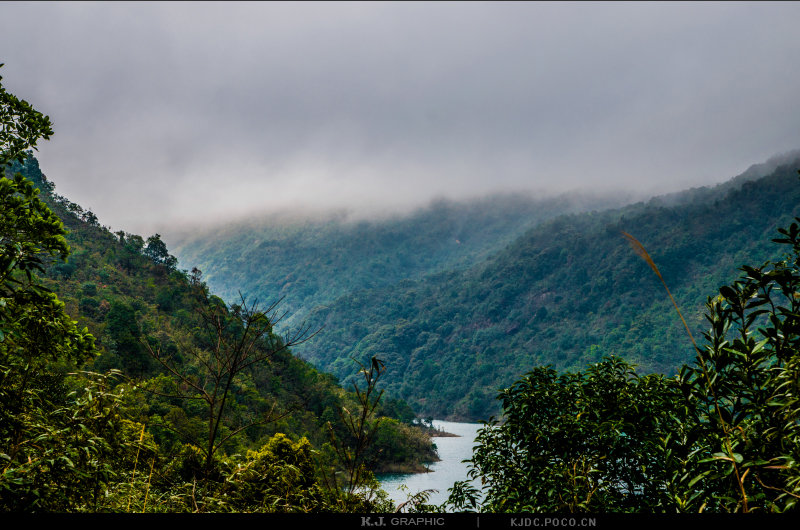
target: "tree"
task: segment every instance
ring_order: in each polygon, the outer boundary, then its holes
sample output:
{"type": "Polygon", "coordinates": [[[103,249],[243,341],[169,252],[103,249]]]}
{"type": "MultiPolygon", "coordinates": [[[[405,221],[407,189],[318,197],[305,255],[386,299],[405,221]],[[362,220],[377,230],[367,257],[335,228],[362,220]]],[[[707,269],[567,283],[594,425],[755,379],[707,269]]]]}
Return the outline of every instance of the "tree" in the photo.
{"type": "MultiPolygon", "coordinates": [[[[89,377],[78,382],[67,374],[95,355],[94,339],[85,328],[79,329],[64,311],[64,305],[55,294],[41,286],[35,274],[42,271],[45,256],[66,260],[69,251],[62,222],[38,196],[39,190],[18,172],[12,179],[0,177],[0,510],[72,510],[96,500],[100,486],[115,474],[111,460],[117,441],[115,437],[119,427],[114,395],[108,392],[104,377],[89,377]]],[[[49,119],[36,111],[27,103],[10,94],[0,85],[0,165],[3,176],[8,163],[25,159],[27,149],[34,148],[39,139],[47,139],[52,132],[49,119]]]]}
{"type": "Polygon", "coordinates": [[[277,302],[262,311],[255,302],[249,305],[242,296],[242,303],[228,308],[222,300],[214,296],[207,298],[203,284],[194,285],[197,297],[196,313],[199,319],[198,336],[189,338],[175,348],[164,348],[156,341],[142,341],[150,354],[165,370],[171,381],[166,390],[158,391],[163,396],[203,403],[205,409],[206,431],[203,441],[193,433],[184,431],[179,433],[202,450],[204,461],[204,472],[208,477],[214,470],[214,456],[227,441],[248,428],[274,421],[282,416],[274,405],[257,417],[234,421],[228,416],[232,395],[249,369],[257,364],[266,362],[276,355],[311,338],[308,327],[303,327],[282,338],[273,333],[273,328],[283,317],[277,313],[277,302]]]}
{"type": "MultiPolygon", "coordinates": [[[[660,488],[664,469],[659,463],[662,433],[677,429],[672,416],[678,406],[676,382],[657,375],[638,377],[631,366],[620,359],[608,358],[583,372],[560,374],[548,367],[537,368],[500,393],[504,413],[503,422],[490,421],[479,433],[471,464],[470,476],[484,481],[482,510],[508,512],[649,511],[664,501],[660,488]]],[[[471,496],[450,499],[458,510],[478,502],[474,491],[471,496]]],[[[463,482],[456,489],[463,491],[468,484],[463,482]]]]}
{"type": "Polygon", "coordinates": [[[146,245],[142,251],[143,254],[151,259],[154,263],[164,265],[170,270],[174,269],[177,264],[177,259],[173,256],[169,254],[166,244],[161,239],[161,235],[156,233],[152,236],[148,237],[146,245]]]}
{"type": "Polygon", "coordinates": [[[305,437],[294,443],[285,434],[279,433],[272,437],[257,451],[248,451],[244,462],[238,465],[227,479],[225,485],[232,500],[233,508],[238,511],[316,511],[324,508],[320,485],[317,479],[314,465],[312,445],[305,437]]]}
{"type": "MultiPolygon", "coordinates": [[[[22,161],[25,156],[25,151],[29,149],[36,149],[37,142],[41,139],[49,139],[53,132],[50,118],[35,110],[28,101],[22,100],[7,92],[0,82],[0,167],[4,167],[10,162],[14,160],[22,161]]],[[[0,62],[0,67],[4,66],[0,62]]]]}
{"type": "Polygon", "coordinates": [[[720,288],[718,296],[708,300],[706,317],[711,327],[704,335],[706,346],[700,350],[695,363],[682,369],[679,379],[686,404],[692,415],[693,456],[683,464],[693,471],[684,481],[674,480],[669,486],[683,490],[687,509],[708,509],[722,511],[783,511],[797,508],[800,496],[800,228],[798,219],[787,228],[778,229],[781,236],[772,241],[790,248],[783,260],[758,267],[743,266],[741,277],[731,284],[720,288]],[[692,492],[699,489],[705,493],[702,497],[692,499],[692,492]]]}
{"type": "MultiPolygon", "coordinates": [[[[448,503],[457,510],[514,511],[781,512],[797,508],[800,497],[800,238],[800,217],[772,241],[790,247],[785,259],[757,267],[743,266],[741,278],[719,289],[719,295],[708,299],[706,317],[711,326],[693,364],[684,366],[677,377],[667,378],[657,375],[637,376],[629,365],[618,359],[606,359],[582,372],[560,375],[550,368],[537,368],[502,392],[503,421],[491,420],[480,432],[470,465],[470,477],[482,479],[482,492],[464,481],[454,484],[448,503]]],[[[638,242],[640,253],[659,276],[658,269],[638,242]]]]}
{"type": "MultiPolygon", "coordinates": [[[[385,371],[385,364],[380,360],[373,357],[368,368],[358,363],[361,369],[358,373],[363,376],[365,385],[363,389],[353,382],[353,387],[357,400],[357,407],[353,412],[344,407],[339,412],[340,418],[352,440],[352,446],[341,442],[336,435],[332,425],[327,424],[332,444],[340,461],[347,473],[347,480],[344,488],[350,496],[355,493],[357,489],[369,482],[369,475],[366,471],[364,459],[366,450],[373,440],[377,429],[381,423],[380,419],[372,420],[383,394],[383,390],[377,391],[377,385],[378,381],[385,371]]],[[[340,487],[334,475],[334,483],[335,489],[340,487]]]]}
{"type": "Polygon", "coordinates": [[[27,277],[28,285],[33,285],[32,272],[36,270],[43,271],[40,252],[65,259],[69,251],[64,235],[64,227],[60,220],[37,196],[39,192],[32,183],[17,173],[12,180],[5,178],[5,168],[12,162],[21,162],[26,158],[28,149],[35,148],[38,139],[48,139],[53,132],[50,119],[37,111],[28,103],[7,92],[0,82],[0,169],[0,203],[2,215],[0,219],[0,296],[6,296],[22,285],[17,276],[21,272],[27,277]]]}

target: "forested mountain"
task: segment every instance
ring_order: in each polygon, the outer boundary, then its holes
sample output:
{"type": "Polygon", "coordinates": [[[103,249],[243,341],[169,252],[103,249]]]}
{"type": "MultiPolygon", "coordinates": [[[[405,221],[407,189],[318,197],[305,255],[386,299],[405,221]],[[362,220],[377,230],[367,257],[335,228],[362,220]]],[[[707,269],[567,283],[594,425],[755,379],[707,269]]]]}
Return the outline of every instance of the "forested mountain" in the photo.
{"type": "MultiPolygon", "coordinates": [[[[125,510],[146,508],[148,493],[155,511],[183,511],[199,500],[203,511],[271,511],[315,509],[342,510],[376,509],[383,500],[361,496],[340,497],[337,475],[350,473],[350,493],[370,482],[359,466],[372,470],[422,469],[422,463],[437,458],[429,436],[410,424],[415,415],[405,403],[378,398],[376,388],[365,401],[362,394],[381,377],[384,368],[377,359],[350,368],[360,376],[361,395],[340,387],[335,377],[321,373],[293,354],[292,348],[305,342],[309,329],[279,334],[273,330],[275,312],[246,300],[232,306],[210,293],[198,270],[182,271],[157,234],[146,239],[126,232],[110,233],[91,212],[54,193],[54,184],[45,177],[30,152],[20,161],[14,160],[5,169],[11,200],[24,211],[17,188],[40,200],[38,208],[56,213],[48,219],[57,233],[63,221],[65,259],[44,260],[41,277],[29,276],[32,286],[15,292],[49,293],[58,309],[76,320],[83,356],[80,362],[57,356],[56,342],[39,322],[28,339],[13,327],[28,321],[2,313],[0,398],[12,422],[0,429],[0,452],[7,463],[0,481],[0,508],[16,510],[125,510]],[[63,426],[30,425],[32,414],[21,401],[26,392],[48,397],[37,405],[45,415],[66,414],[72,418],[63,426]],[[91,405],[92,418],[81,418],[73,396],[83,397],[83,389],[104,402],[91,405]],[[370,408],[364,424],[348,424],[348,410],[358,415],[363,407],[370,408]],[[52,359],[39,357],[24,368],[22,359],[35,354],[40,342],[52,359]],[[82,443],[91,444],[101,453],[84,465],[82,443]],[[135,475],[139,455],[150,466],[151,476],[135,475]],[[74,447],[61,438],[79,427],[86,434],[75,434],[74,447]],[[35,371],[15,382],[16,366],[35,371]],[[107,488],[102,501],[88,483],[107,488]],[[195,492],[192,480],[201,481],[204,491],[195,492]],[[55,458],[65,461],[64,469],[56,469],[55,458]],[[368,444],[360,437],[371,431],[368,444]]],[[[20,232],[4,220],[13,213],[4,211],[3,240],[13,246],[20,232]]],[[[26,277],[24,269],[3,281],[24,284],[15,277],[26,277]]],[[[0,309],[8,309],[10,298],[0,297],[0,309]]]]}
{"type": "Polygon", "coordinates": [[[771,259],[770,239],[776,227],[797,215],[800,193],[795,170],[799,153],[795,151],[756,165],[734,179],[713,187],[696,188],[613,209],[589,208],[590,201],[537,203],[524,199],[497,198],[467,205],[442,202],[408,217],[378,222],[288,224],[277,221],[235,225],[184,240],[177,255],[194,259],[212,273],[220,291],[233,299],[236,286],[270,300],[285,295],[290,306],[320,332],[301,353],[318,367],[347,381],[353,357],[363,362],[376,354],[387,361],[386,390],[427,415],[480,419],[497,412],[496,391],[536,365],[552,364],[559,369],[578,369],[609,354],[618,354],[638,366],[639,371],[672,374],[693,352],[658,278],[633,251],[621,232],[629,232],[648,249],[695,331],[705,326],[701,313],[707,296],[735,276],[739,265],[771,259]]]}
{"type": "Polygon", "coordinates": [[[295,324],[304,320],[310,310],[332,302],[341,296],[362,289],[383,288],[405,280],[421,278],[428,274],[466,268],[483,260],[535,224],[562,214],[623,204],[623,197],[574,194],[540,200],[528,195],[500,195],[464,202],[440,199],[407,215],[397,215],[378,220],[352,219],[345,213],[304,217],[301,213],[293,215],[275,214],[260,218],[169,234],[179,261],[200,268],[210,287],[226,300],[237,301],[240,292],[264,300],[282,300],[281,305],[287,313],[285,324],[295,324]]]}
{"type": "MultiPolygon", "coordinates": [[[[56,194],[29,149],[53,133],[49,119],[0,86],[0,388],[0,512],[370,512],[442,510],[504,512],[782,512],[796,509],[800,493],[800,207],[799,158],[769,163],[715,189],[692,190],[617,209],[561,216],[538,224],[493,253],[485,243],[464,254],[444,252],[437,263],[416,262],[418,280],[398,274],[307,313],[312,326],[277,334],[280,311],[243,298],[230,305],[210,292],[199,269],[181,270],[158,233],[148,238],[102,227],[94,214],[56,194]],[[432,457],[434,447],[422,428],[406,423],[414,414],[404,401],[382,399],[379,380],[429,414],[475,418],[493,413],[491,388],[499,389],[503,418],[490,420],[478,433],[468,476],[481,482],[456,481],[445,504],[431,507],[423,491],[397,507],[379,488],[370,469],[412,466],[432,457]],[[672,287],[693,329],[701,326],[698,300],[711,292],[702,315],[710,328],[690,348],[653,274],[672,287]],[[294,346],[308,347],[308,356],[353,383],[351,392],[291,353],[294,346]],[[626,360],[604,354],[616,354],[662,374],[637,375],[626,360]],[[344,367],[347,354],[360,370],[344,367]],[[316,334],[314,320],[329,326],[316,334]]],[[[373,224],[351,242],[377,232],[373,224]]]]}
{"type": "MultiPolygon", "coordinates": [[[[386,287],[407,280],[418,280],[432,274],[468,268],[485,260],[537,224],[566,214],[605,210],[632,202],[630,195],[573,192],[555,197],[538,198],[532,194],[496,195],[470,201],[437,200],[408,214],[390,216],[383,219],[352,219],[347,212],[307,215],[301,212],[276,214],[219,224],[171,229],[168,237],[180,262],[201,269],[205,280],[215,293],[230,302],[238,301],[241,293],[266,301],[280,300],[286,314],[285,325],[302,322],[313,309],[329,304],[340,297],[356,291],[386,287]]],[[[714,188],[696,188],[653,198],[648,205],[670,206],[714,200],[727,189],[764,176],[800,155],[800,150],[752,166],[742,174],[714,188]]]]}
{"type": "Polygon", "coordinates": [[[779,167],[763,178],[684,195],[677,205],[667,206],[661,198],[619,209],[563,216],[537,226],[482,263],[462,271],[447,272],[388,288],[356,291],[311,314],[309,321],[325,323],[323,330],[308,347],[309,359],[322,369],[342,376],[348,357],[361,359],[380,352],[389,367],[387,388],[426,414],[479,419],[495,412],[497,390],[535,366],[551,364],[560,369],[580,368],[613,353],[637,365],[640,371],[671,374],[694,354],[658,278],[632,249],[621,233],[628,232],[640,241],[650,253],[695,331],[704,330],[702,311],[706,297],[735,276],[738,266],[774,258],[770,241],[777,229],[800,212],[800,190],[795,163],[779,167]]]}

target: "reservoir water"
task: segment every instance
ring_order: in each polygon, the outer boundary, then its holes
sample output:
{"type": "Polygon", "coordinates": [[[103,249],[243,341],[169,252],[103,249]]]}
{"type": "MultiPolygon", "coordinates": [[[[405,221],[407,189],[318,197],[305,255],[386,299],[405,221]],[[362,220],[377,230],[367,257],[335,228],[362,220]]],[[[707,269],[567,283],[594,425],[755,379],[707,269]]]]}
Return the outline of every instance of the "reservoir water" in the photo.
{"type": "Polygon", "coordinates": [[[438,505],[444,502],[449,494],[447,490],[457,481],[467,480],[468,467],[462,461],[471,457],[475,436],[483,424],[463,423],[434,420],[433,424],[436,429],[456,435],[455,437],[434,437],[433,440],[436,445],[440,461],[429,464],[430,472],[409,474],[383,474],[376,477],[396,504],[407,501],[408,495],[425,490],[438,490],[430,496],[428,504],[438,505]],[[400,490],[401,484],[407,487],[406,491],[400,490]]]}

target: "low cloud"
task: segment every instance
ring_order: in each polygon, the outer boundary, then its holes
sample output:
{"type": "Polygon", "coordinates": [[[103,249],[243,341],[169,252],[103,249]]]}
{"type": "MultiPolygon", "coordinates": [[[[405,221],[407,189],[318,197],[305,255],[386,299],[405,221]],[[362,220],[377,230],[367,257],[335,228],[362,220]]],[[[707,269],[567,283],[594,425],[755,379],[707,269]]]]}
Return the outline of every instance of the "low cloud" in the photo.
{"type": "Polygon", "coordinates": [[[57,184],[59,192],[97,213],[103,223],[127,231],[167,233],[170,225],[289,208],[346,208],[363,211],[401,210],[443,196],[458,198],[517,190],[557,193],[572,189],[631,190],[657,193],[722,181],[773,154],[800,146],[800,71],[795,67],[800,45],[794,22],[800,18],[800,5],[791,3],[390,3],[67,3],[0,3],[0,48],[4,86],[53,118],[56,134],[39,149],[42,168],[57,184]]]}

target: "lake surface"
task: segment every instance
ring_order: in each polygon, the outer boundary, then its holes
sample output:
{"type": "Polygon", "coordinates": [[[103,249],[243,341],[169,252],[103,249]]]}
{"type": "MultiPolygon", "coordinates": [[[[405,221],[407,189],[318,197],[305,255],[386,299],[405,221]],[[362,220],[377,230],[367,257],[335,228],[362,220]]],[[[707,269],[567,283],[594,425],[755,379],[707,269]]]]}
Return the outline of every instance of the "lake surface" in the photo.
{"type": "Polygon", "coordinates": [[[425,490],[432,489],[439,490],[430,496],[428,503],[437,505],[443,503],[447,498],[449,494],[447,490],[457,481],[466,480],[468,468],[462,461],[471,457],[476,433],[484,424],[470,423],[463,423],[434,420],[433,424],[436,429],[458,435],[457,437],[434,437],[433,440],[436,445],[440,461],[429,464],[430,472],[426,473],[404,474],[383,474],[376,477],[395,503],[405,502],[410,494],[425,490]],[[399,489],[402,484],[408,488],[405,492],[399,489]]]}

